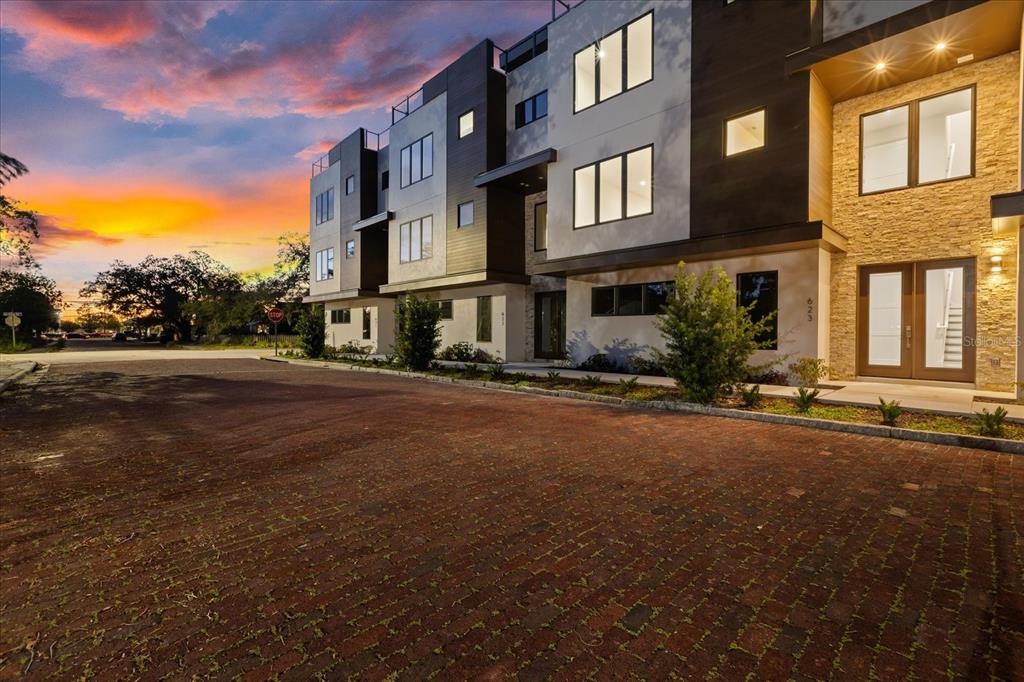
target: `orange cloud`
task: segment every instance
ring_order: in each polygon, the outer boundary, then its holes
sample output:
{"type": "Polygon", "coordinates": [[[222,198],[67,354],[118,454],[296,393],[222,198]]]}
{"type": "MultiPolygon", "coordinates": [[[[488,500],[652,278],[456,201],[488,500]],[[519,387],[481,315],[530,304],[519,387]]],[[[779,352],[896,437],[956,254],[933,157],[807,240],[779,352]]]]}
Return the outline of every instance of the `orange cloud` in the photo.
{"type": "Polygon", "coordinates": [[[33,0],[26,0],[17,4],[13,3],[7,11],[23,14],[22,20],[36,27],[36,32],[64,38],[70,41],[105,47],[117,46],[145,39],[153,33],[157,25],[152,5],[108,0],[78,0],[74,2],[37,2],[33,0]]]}

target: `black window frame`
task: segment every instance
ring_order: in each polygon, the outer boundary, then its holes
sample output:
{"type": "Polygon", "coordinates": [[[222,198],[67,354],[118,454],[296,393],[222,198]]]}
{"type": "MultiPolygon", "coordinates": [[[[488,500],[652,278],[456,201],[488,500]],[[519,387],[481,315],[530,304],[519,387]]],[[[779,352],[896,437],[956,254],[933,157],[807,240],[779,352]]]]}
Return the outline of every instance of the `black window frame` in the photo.
{"type": "Polygon", "coordinates": [[[347,308],[337,309],[331,310],[331,324],[347,324],[351,323],[351,309],[347,308]]]}
{"type": "Polygon", "coordinates": [[[315,281],[327,281],[334,278],[334,250],[333,246],[318,250],[315,254],[315,281]],[[323,266],[321,268],[321,260],[323,266]],[[322,272],[324,276],[321,276],[322,272]]]}
{"type": "Polygon", "coordinates": [[[429,214],[405,221],[399,225],[399,265],[404,264],[417,262],[428,259],[433,258],[433,214],[429,214]],[[419,248],[420,252],[420,257],[415,259],[411,259],[412,249],[411,228],[412,224],[419,222],[420,238],[419,248]],[[401,235],[403,228],[408,226],[410,234],[410,258],[403,260],[401,248],[401,235]],[[423,226],[423,221],[428,219],[430,220],[430,232],[431,238],[430,242],[431,248],[429,255],[424,255],[423,245],[424,243],[422,237],[424,233],[423,226]]]}
{"type": "Polygon", "coordinates": [[[584,164],[573,169],[572,174],[572,222],[574,230],[585,229],[602,225],[648,216],[654,214],[654,144],[650,143],[590,163],[584,164]],[[651,195],[650,210],[644,213],[633,215],[627,215],[628,177],[627,171],[628,167],[626,159],[628,155],[649,148],[651,149],[650,160],[650,189],[651,195]],[[600,217],[600,167],[602,163],[621,157],[621,217],[602,221],[600,217]],[[594,222],[584,225],[577,226],[575,222],[576,218],[576,192],[577,172],[591,166],[595,167],[594,194],[594,222]]]}
{"type": "Polygon", "coordinates": [[[470,109],[465,111],[456,118],[456,139],[460,140],[472,135],[475,131],[475,108],[470,109]],[[472,129],[467,133],[464,136],[461,131],[461,120],[467,115],[471,115],[472,117],[471,121],[472,129]]]}
{"type": "Polygon", "coordinates": [[[345,194],[348,195],[352,194],[355,190],[355,176],[354,174],[345,178],[345,194]]]}
{"type": "Polygon", "coordinates": [[[315,198],[315,224],[319,225],[334,219],[334,186],[332,185],[322,192],[318,193],[315,198]]]}
{"type": "Polygon", "coordinates": [[[629,283],[592,287],[591,292],[591,317],[630,317],[651,316],[661,314],[661,308],[665,304],[659,304],[655,310],[654,303],[650,301],[649,287],[656,286],[664,286],[668,288],[666,299],[670,299],[674,291],[675,281],[664,281],[629,283]],[[620,293],[622,289],[640,287],[641,291],[640,312],[634,312],[626,313],[620,312],[620,293]],[[613,302],[611,313],[601,313],[595,311],[598,296],[610,291],[612,292],[613,302]]]}
{"type": "Polygon", "coordinates": [[[356,255],[355,239],[351,239],[345,241],[345,258],[347,259],[354,258],[356,255]],[[351,254],[349,249],[349,245],[351,245],[351,254]]]}
{"type": "Polygon", "coordinates": [[[457,217],[456,224],[458,229],[469,227],[475,224],[475,200],[470,200],[457,204],[457,217]],[[467,223],[462,223],[462,210],[466,206],[470,207],[471,214],[471,220],[467,223]]]}
{"type": "Polygon", "coordinates": [[[442,299],[438,301],[438,305],[441,312],[440,320],[453,320],[454,316],[453,299],[442,299]]]}
{"type": "Polygon", "coordinates": [[[372,335],[372,328],[371,311],[369,307],[363,308],[362,329],[362,340],[370,340],[372,335]]]}
{"type": "Polygon", "coordinates": [[[731,159],[757,152],[766,148],[768,140],[767,129],[768,118],[766,105],[762,105],[725,118],[722,125],[722,159],[731,159]],[[763,121],[764,129],[762,133],[762,140],[761,145],[731,154],[727,154],[728,144],[728,123],[745,117],[758,112],[764,112],[763,121]]]}
{"type": "Polygon", "coordinates": [[[654,17],[655,11],[652,9],[604,35],[597,40],[574,52],[572,62],[573,84],[573,115],[587,111],[598,105],[612,100],[647,84],[654,80],[655,64],[654,54],[656,17],[654,17]],[[600,60],[595,59],[594,80],[595,102],[581,109],[577,107],[576,99],[577,91],[576,58],[578,54],[587,50],[597,50],[600,43],[612,35],[622,31],[622,50],[621,61],[622,89],[617,93],[603,100],[600,99],[600,60]],[[644,18],[651,14],[651,77],[631,87],[627,87],[628,79],[628,27],[644,18]]]}
{"type": "Polygon", "coordinates": [[[400,178],[400,190],[411,186],[433,176],[434,165],[433,162],[433,141],[431,132],[415,140],[401,149],[399,154],[400,178]],[[420,163],[420,177],[416,180],[412,180],[412,156],[413,148],[419,143],[420,163]],[[424,143],[430,137],[430,147],[431,171],[429,175],[423,173],[423,161],[426,156],[423,152],[424,143]],[[409,181],[405,182],[406,178],[402,177],[402,155],[408,150],[410,158],[410,164],[409,181]]]}
{"type": "Polygon", "coordinates": [[[528,98],[516,104],[515,109],[515,128],[518,129],[536,121],[547,117],[548,109],[548,90],[545,89],[528,98]],[[537,116],[537,103],[543,99],[545,105],[543,114],[537,116]]]}
{"type": "Polygon", "coordinates": [[[547,201],[534,204],[534,252],[547,251],[548,239],[547,212],[547,201]],[[538,231],[537,232],[538,224],[538,210],[541,206],[545,207],[544,212],[545,217],[544,224],[544,248],[537,248],[538,237],[537,239],[538,231]]]}
{"type": "Polygon", "coordinates": [[[389,190],[389,170],[384,170],[381,175],[381,190],[389,190]]]}
{"type": "MultiPolygon", "coordinates": [[[[757,311],[759,316],[755,318],[751,313],[751,319],[756,321],[773,312],[775,313],[771,325],[771,329],[766,338],[757,339],[758,341],[765,344],[760,347],[764,350],[778,350],[779,283],[779,270],[767,270],[736,273],[736,286],[737,306],[749,305],[744,303],[744,285],[743,278],[751,278],[759,276],[771,276],[774,281],[774,309],[767,311],[759,311],[755,308],[751,312],[757,311]]],[[[754,298],[753,302],[757,302],[759,298],[754,298]]]]}

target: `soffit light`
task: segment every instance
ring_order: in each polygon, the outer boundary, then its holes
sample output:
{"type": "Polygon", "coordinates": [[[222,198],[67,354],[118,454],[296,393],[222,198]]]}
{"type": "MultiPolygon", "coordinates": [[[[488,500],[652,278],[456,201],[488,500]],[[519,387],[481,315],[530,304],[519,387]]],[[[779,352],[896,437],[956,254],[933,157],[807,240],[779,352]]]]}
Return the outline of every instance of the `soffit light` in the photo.
{"type": "Polygon", "coordinates": [[[947,45],[945,42],[941,42],[936,43],[934,47],[935,51],[942,51],[946,49],[947,45]]]}
{"type": "Polygon", "coordinates": [[[874,66],[874,70],[877,72],[881,72],[885,70],[887,66],[885,62],[877,62],[874,66]]]}

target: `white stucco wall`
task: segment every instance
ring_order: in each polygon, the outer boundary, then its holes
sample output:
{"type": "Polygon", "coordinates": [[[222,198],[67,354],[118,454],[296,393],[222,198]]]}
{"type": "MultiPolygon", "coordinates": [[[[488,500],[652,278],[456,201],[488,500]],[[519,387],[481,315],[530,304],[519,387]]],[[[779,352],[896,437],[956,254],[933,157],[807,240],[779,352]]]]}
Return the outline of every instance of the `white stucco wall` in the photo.
{"type": "Polygon", "coordinates": [[[395,300],[388,298],[374,298],[329,302],[325,304],[326,332],[326,343],[336,347],[350,342],[362,346],[371,345],[376,353],[390,353],[394,344],[395,322],[395,300]],[[351,309],[351,321],[346,324],[331,324],[331,310],[351,309]],[[363,310],[369,308],[371,315],[371,338],[367,340],[363,338],[362,330],[363,310]]]}
{"type": "Polygon", "coordinates": [[[341,164],[337,163],[310,180],[309,217],[310,251],[310,295],[318,295],[341,291],[340,266],[344,258],[341,252],[341,212],[340,199],[343,189],[341,182],[341,164]],[[321,224],[316,225],[316,196],[334,185],[334,219],[321,224]],[[334,277],[328,280],[316,281],[316,252],[330,247],[334,247],[334,277]]]}
{"type": "Polygon", "coordinates": [[[689,235],[691,12],[690,2],[586,2],[549,25],[548,65],[550,74],[548,128],[548,143],[558,151],[558,161],[548,166],[548,213],[549,235],[548,258],[552,259],[686,239],[689,235]],[[653,142],[653,214],[573,230],[573,169],[653,142]],[[653,80],[574,114],[574,54],[589,44],[653,9],[654,51],[653,80]]]}
{"type": "Polygon", "coordinates": [[[548,148],[548,116],[517,129],[515,125],[515,108],[518,103],[549,88],[548,53],[544,53],[507,74],[506,83],[506,159],[511,162],[548,148]]]}
{"type": "Polygon", "coordinates": [[[460,288],[437,291],[424,295],[434,300],[451,299],[453,304],[453,319],[441,321],[442,349],[458,342],[467,342],[507,361],[523,361],[525,352],[523,337],[523,329],[525,325],[525,286],[508,284],[460,288]],[[476,342],[477,296],[492,296],[492,342],[476,342]]]}
{"type": "Polygon", "coordinates": [[[441,94],[394,125],[390,130],[389,157],[389,210],[394,211],[396,217],[389,223],[388,246],[388,270],[389,284],[442,276],[446,273],[446,94],[441,94]],[[430,258],[400,264],[400,241],[399,226],[404,222],[432,215],[432,246],[433,254],[430,258]],[[402,188],[400,154],[402,149],[429,133],[433,133],[433,176],[402,188]]]}
{"type": "MultiPolygon", "coordinates": [[[[752,361],[756,364],[783,359],[783,366],[801,357],[827,357],[829,257],[818,249],[803,250],[750,256],[687,264],[687,270],[699,273],[717,265],[723,268],[735,285],[736,274],[775,270],[779,272],[778,351],[758,351],[752,361]]],[[[674,280],[677,267],[670,265],[583,275],[567,279],[567,343],[570,360],[576,364],[596,353],[604,353],[620,363],[630,356],[638,354],[649,356],[651,350],[665,348],[660,333],[653,325],[655,316],[591,317],[591,290],[597,286],[643,283],[674,280]]]]}

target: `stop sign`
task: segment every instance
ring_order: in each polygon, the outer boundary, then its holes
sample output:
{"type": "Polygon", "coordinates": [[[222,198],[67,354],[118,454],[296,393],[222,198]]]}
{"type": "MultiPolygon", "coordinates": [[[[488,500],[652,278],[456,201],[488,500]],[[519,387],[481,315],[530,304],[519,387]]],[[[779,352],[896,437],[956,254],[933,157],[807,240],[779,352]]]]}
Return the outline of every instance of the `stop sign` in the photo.
{"type": "Polygon", "coordinates": [[[280,308],[274,307],[267,310],[267,315],[270,321],[276,324],[282,321],[285,316],[283,311],[280,308]]]}

